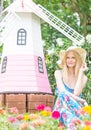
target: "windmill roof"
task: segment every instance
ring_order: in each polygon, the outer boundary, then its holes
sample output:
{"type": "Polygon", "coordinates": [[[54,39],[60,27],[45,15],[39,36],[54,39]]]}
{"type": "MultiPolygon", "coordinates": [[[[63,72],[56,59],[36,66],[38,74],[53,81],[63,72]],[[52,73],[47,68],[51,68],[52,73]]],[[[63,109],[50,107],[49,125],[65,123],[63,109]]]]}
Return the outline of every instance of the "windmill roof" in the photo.
{"type": "Polygon", "coordinates": [[[31,1],[33,0],[16,0],[11,4],[4,10],[3,10],[1,14],[3,14],[5,12],[32,12],[34,8],[34,6],[35,6],[37,5],[33,2],[31,1]]]}

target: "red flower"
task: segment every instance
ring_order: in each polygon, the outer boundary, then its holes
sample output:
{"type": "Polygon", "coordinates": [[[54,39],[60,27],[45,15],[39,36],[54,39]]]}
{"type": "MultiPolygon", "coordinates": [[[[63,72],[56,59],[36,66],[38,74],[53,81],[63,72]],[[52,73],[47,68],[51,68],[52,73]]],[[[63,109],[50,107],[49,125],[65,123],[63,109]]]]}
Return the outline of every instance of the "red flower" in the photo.
{"type": "Polygon", "coordinates": [[[44,104],[41,104],[37,106],[36,109],[36,110],[40,111],[44,110],[45,106],[44,104]]]}
{"type": "Polygon", "coordinates": [[[52,118],[57,119],[61,118],[60,117],[60,115],[59,111],[53,111],[52,114],[52,118]]]}

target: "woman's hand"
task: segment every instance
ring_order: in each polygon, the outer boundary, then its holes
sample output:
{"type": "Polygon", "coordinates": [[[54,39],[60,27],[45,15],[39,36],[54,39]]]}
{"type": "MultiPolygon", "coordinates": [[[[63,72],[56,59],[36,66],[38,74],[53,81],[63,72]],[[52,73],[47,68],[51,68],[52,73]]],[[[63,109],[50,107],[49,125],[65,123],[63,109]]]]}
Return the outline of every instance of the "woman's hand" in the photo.
{"type": "Polygon", "coordinates": [[[88,70],[87,64],[85,63],[83,63],[80,69],[80,72],[83,72],[88,70]]]}
{"type": "Polygon", "coordinates": [[[85,105],[85,106],[88,105],[85,99],[80,98],[80,97],[75,95],[71,93],[69,93],[71,96],[73,98],[77,101],[85,105]]]}

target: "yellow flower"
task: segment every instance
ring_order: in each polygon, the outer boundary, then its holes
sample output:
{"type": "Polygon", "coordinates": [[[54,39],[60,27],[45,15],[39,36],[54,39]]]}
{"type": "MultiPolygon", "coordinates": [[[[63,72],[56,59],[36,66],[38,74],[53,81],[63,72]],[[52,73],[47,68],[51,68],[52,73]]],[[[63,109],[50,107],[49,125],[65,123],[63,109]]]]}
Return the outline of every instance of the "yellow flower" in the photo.
{"type": "Polygon", "coordinates": [[[29,120],[29,118],[30,120],[29,115],[25,114],[23,119],[25,120],[29,120]]]}
{"type": "Polygon", "coordinates": [[[85,106],[84,105],[83,110],[89,114],[91,117],[91,106],[85,106]]]}
{"type": "Polygon", "coordinates": [[[87,125],[88,126],[83,127],[82,130],[91,130],[91,127],[87,125]]]}
{"type": "Polygon", "coordinates": [[[49,111],[43,110],[45,111],[41,111],[40,114],[43,116],[50,116],[51,114],[51,112],[49,111]]]}

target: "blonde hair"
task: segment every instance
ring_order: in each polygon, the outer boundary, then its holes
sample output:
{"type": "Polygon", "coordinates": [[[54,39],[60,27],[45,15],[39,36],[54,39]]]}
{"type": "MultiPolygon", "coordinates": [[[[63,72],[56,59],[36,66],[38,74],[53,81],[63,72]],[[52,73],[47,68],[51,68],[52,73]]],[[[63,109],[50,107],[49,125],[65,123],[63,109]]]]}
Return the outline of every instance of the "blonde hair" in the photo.
{"type": "Polygon", "coordinates": [[[80,55],[75,51],[73,50],[71,50],[66,52],[64,57],[63,61],[62,65],[63,63],[62,73],[63,71],[63,81],[64,79],[65,83],[68,83],[68,74],[69,68],[67,67],[66,60],[67,56],[69,52],[73,52],[74,56],[76,60],[75,72],[74,70],[75,74],[75,77],[77,81],[79,70],[82,64],[82,59],[80,55]]]}

